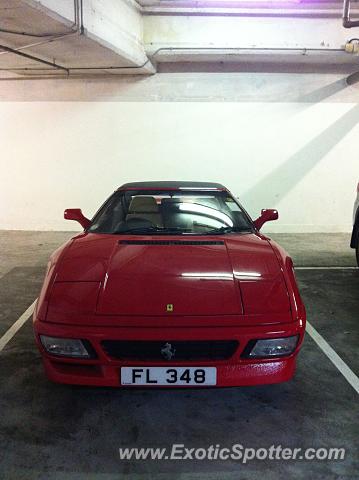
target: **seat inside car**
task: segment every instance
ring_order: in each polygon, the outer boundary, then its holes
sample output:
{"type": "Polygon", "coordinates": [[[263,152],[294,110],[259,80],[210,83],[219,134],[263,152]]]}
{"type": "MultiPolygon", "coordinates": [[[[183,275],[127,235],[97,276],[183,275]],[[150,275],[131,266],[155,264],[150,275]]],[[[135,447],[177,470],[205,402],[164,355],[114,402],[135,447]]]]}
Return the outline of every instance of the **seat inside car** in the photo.
{"type": "Polygon", "coordinates": [[[132,199],[130,204],[128,213],[126,217],[126,221],[130,219],[137,218],[145,219],[153,223],[155,226],[162,227],[163,225],[162,217],[159,211],[159,207],[154,197],[150,196],[137,196],[132,199]]]}

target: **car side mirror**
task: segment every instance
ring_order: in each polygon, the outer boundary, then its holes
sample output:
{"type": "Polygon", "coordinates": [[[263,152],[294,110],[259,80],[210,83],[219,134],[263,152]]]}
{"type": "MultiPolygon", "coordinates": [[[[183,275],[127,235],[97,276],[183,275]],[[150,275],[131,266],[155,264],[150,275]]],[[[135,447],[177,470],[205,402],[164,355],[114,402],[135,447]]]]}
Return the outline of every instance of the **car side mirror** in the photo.
{"type": "Polygon", "coordinates": [[[259,230],[262,229],[261,228],[266,222],[271,221],[277,220],[279,217],[278,211],[274,209],[262,209],[260,217],[257,218],[254,222],[255,227],[259,230]]]}
{"type": "Polygon", "coordinates": [[[66,209],[64,212],[64,218],[67,220],[74,220],[78,222],[85,229],[90,226],[91,222],[91,221],[84,216],[81,209],[66,209]]]}

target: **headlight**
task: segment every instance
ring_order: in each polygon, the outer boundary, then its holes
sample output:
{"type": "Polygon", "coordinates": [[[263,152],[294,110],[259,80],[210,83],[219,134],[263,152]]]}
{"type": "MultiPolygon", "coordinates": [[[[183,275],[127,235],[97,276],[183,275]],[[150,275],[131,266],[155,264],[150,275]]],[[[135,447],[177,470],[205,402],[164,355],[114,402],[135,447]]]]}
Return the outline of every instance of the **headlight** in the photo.
{"type": "Polygon", "coordinates": [[[291,354],[295,349],[298,343],[299,335],[287,337],[282,338],[254,340],[249,343],[243,352],[242,356],[248,358],[257,358],[278,357],[287,356],[291,354]]]}
{"type": "Polygon", "coordinates": [[[40,339],[43,346],[48,353],[55,355],[67,357],[84,358],[90,358],[94,356],[92,349],[88,343],[82,340],[76,339],[63,338],[51,337],[43,335],[40,335],[40,339]]]}

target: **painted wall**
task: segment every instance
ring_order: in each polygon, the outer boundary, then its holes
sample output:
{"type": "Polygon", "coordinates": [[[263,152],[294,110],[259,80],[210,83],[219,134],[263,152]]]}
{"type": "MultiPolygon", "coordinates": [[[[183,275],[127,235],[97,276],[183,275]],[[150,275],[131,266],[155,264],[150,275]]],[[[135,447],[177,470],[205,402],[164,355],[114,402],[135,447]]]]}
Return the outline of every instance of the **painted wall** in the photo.
{"type": "Polygon", "coordinates": [[[62,80],[47,82],[4,82],[0,105],[0,229],[73,230],[76,224],[62,220],[64,207],[80,207],[90,217],[113,190],[124,182],[140,180],[197,180],[222,182],[239,198],[252,216],[256,217],[262,207],[278,208],[281,220],[270,225],[266,231],[300,232],[315,231],[349,231],[356,184],[359,179],[359,106],[356,102],[356,89],[343,97],[343,82],[339,76],[315,76],[315,83],[304,80],[298,97],[299,79],[294,75],[277,75],[274,86],[270,78],[257,76],[255,85],[249,87],[242,76],[232,76],[231,86],[226,78],[226,94],[219,100],[210,94],[223,88],[223,84],[211,74],[174,76],[166,78],[160,75],[142,81],[141,93],[136,80],[95,85],[82,81],[82,86],[87,88],[87,96],[79,95],[85,101],[75,101],[71,96],[76,89],[62,80]],[[22,102],[31,83],[34,89],[31,102],[22,102]],[[288,89],[297,86],[293,98],[285,98],[283,84],[288,89]],[[246,87],[244,97],[238,98],[238,78],[246,87]],[[173,92],[173,81],[178,83],[177,98],[173,92]],[[191,92],[201,92],[201,98],[191,98],[191,92]],[[170,102],[165,95],[172,90],[170,102]]]}

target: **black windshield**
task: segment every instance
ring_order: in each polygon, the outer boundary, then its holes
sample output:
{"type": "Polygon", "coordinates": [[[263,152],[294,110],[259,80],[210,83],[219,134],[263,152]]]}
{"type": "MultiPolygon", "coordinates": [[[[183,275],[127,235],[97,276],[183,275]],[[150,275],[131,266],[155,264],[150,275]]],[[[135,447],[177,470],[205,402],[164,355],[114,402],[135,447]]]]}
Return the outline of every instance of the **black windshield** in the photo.
{"type": "Polygon", "coordinates": [[[222,191],[151,191],[147,190],[139,191],[116,191],[95,216],[88,231],[98,233],[151,235],[164,234],[195,234],[200,235],[250,231],[254,229],[247,214],[228,192],[222,191]]]}

